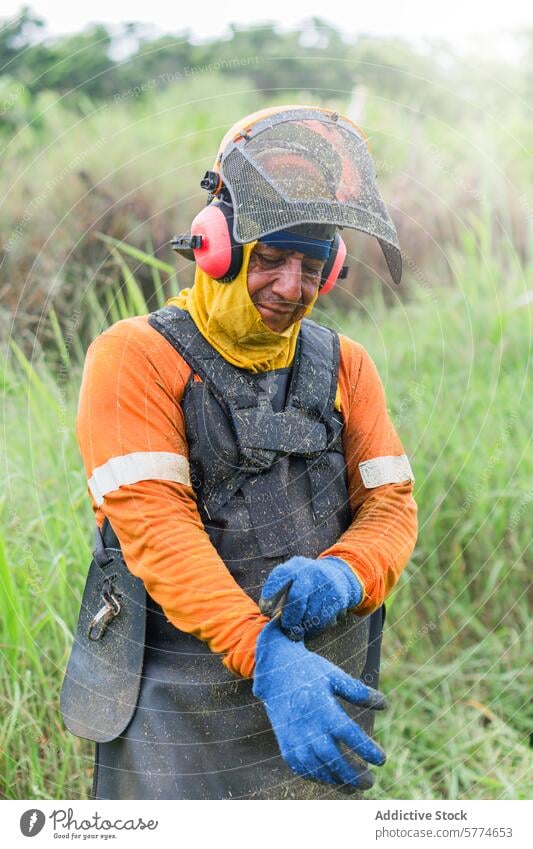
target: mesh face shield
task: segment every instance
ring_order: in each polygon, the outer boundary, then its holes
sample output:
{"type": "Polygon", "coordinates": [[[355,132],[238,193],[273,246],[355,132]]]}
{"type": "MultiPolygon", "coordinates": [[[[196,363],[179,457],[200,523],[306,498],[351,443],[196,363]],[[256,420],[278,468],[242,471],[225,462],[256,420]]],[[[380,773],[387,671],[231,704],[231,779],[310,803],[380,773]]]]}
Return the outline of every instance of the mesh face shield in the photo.
{"type": "Polygon", "coordinates": [[[231,140],[220,154],[218,165],[223,182],[230,194],[234,212],[234,237],[239,242],[246,243],[278,230],[308,224],[326,224],[360,230],[378,238],[394,282],[400,283],[402,264],[397,232],[376,185],[373,162],[364,138],[348,120],[323,110],[302,107],[277,112],[252,124],[231,140]]]}

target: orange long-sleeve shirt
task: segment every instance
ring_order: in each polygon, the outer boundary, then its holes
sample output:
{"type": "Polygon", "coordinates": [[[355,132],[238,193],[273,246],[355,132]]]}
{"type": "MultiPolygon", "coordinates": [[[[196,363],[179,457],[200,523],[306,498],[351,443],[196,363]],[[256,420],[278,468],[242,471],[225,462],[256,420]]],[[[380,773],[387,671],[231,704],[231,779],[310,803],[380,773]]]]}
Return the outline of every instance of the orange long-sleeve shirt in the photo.
{"type": "MultiPolygon", "coordinates": [[[[256,638],[267,621],[254,601],[239,587],[212,544],[200,518],[189,476],[187,439],[181,403],[190,368],[170,344],[142,316],[119,322],[100,335],[90,346],[84,368],[77,419],[77,437],[87,473],[95,518],[100,527],[107,515],[120,542],[129,570],[142,579],[149,594],[160,604],[170,622],[206,642],[211,650],[222,655],[225,666],[245,678],[253,673],[256,638]]],[[[404,451],[387,413],[383,388],[372,360],[361,346],[342,336],[339,387],[344,424],[343,437],[350,502],[354,517],[351,525],[335,544],[322,554],[341,557],[355,570],[366,592],[356,612],[366,614],[379,606],[396,582],[413,549],[417,531],[416,509],[404,451]]]]}

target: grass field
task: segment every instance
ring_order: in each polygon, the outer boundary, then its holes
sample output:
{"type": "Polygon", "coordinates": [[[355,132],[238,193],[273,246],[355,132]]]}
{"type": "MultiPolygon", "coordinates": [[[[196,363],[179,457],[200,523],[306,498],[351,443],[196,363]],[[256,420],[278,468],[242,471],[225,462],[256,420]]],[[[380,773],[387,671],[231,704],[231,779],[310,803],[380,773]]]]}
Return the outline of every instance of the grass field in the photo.
{"type": "MultiPolygon", "coordinates": [[[[527,594],[531,571],[530,522],[533,499],[531,437],[531,312],[524,299],[526,271],[509,245],[494,239],[487,221],[472,218],[464,225],[461,242],[448,257],[454,276],[454,288],[433,288],[421,280],[409,300],[386,307],[377,285],[371,299],[353,302],[352,311],[315,311],[315,316],[363,343],[376,361],[385,385],[392,415],[414,467],[421,531],[416,551],[388,605],[381,685],[391,706],[377,721],[376,737],[390,756],[370,796],[374,798],[531,798],[533,787],[531,739],[531,636],[527,594]]],[[[82,352],[74,323],[70,333],[60,332],[51,313],[47,317],[57,345],[44,356],[37,352],[29,360],[15,344],[5,351],[3,378],[0,555],[0,646],[3,658],[0,676],[0,796],[7,798],[85,798],[89,792],[93,747],[65,733],[58,710],[59,689],[69,652],[90,553],[92,522],[86,483],[74,436],[74,421],[82,352]]],[[[82,309],[91,312],[94,334],[122,315],[143,311],[142,297],[130,272],[110,312],[105,315],[87,292],[82,309]]],[[[121,251],[122,258],[135,273],[135,261],[121,251]]]]}

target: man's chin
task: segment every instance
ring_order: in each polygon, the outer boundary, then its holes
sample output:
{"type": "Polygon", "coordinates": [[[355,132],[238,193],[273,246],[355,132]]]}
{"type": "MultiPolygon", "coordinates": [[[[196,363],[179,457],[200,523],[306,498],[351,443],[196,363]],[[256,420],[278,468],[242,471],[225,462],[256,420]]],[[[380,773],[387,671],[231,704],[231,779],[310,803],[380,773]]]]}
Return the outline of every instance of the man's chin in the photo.
{"type": "Polygon", "coordinates": [[[271,331],[278,333],[282,333],[293,325],[298,319],[298,313],[294,312],[283,312],[276,309],[272,309],[265,305],[256,306],[264,323],[271,331]]]}

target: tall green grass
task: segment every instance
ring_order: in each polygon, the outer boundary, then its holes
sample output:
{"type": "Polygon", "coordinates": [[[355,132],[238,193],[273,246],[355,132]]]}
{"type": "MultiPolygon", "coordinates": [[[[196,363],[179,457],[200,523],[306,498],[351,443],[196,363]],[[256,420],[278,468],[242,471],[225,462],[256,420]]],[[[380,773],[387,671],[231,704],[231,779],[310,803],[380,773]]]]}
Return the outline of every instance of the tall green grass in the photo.
{"type": "MultiPolygon", "coordinates": [[[[410,301],[386,308],[377,283],[373,299],[353,303],[353,311],[343,314],[317,307],[314,316],[363,343],[376,362],[385,385],[390,410],[415,470],[421,532],[415,554],[388,603],[381,684],[391,709],[377,719],[376,737],[390,755],[370,796],[377,798],[530,798],[533,788],[531,751],[528,738],[531,728],[530,630],[526,595],[531,564],[529,520],[532,503],[531,413],[528,404],[531,314],[519,299],[527,288],[524,271],[513,252],[492,239],[487,222],[477,219],[465,226],[462,242],[450,259],[456,280],[454,289],[434,289],[422,282],[410,301]]],[[[89,792],[93,746],[66,733],[59,714],[59,691],[70,648],[90,552],[92,520],[85,478],[73,434],[80,367],[75,337],[64,339],[52,312],[49,321],[57,342],[54,356],[28,358],[15,343],[5,351],[0,536],[0,643],[3,661],[0,676],[0,795],[9,798],[85,798],[89,792]]],[[[122,283],[119,293],[102,306],[88,291],[83,308],[91,312],[94,333],[128,314],[145,311],[134,263],[150,260],[113,241],[112,247],[122,283]]]]}

